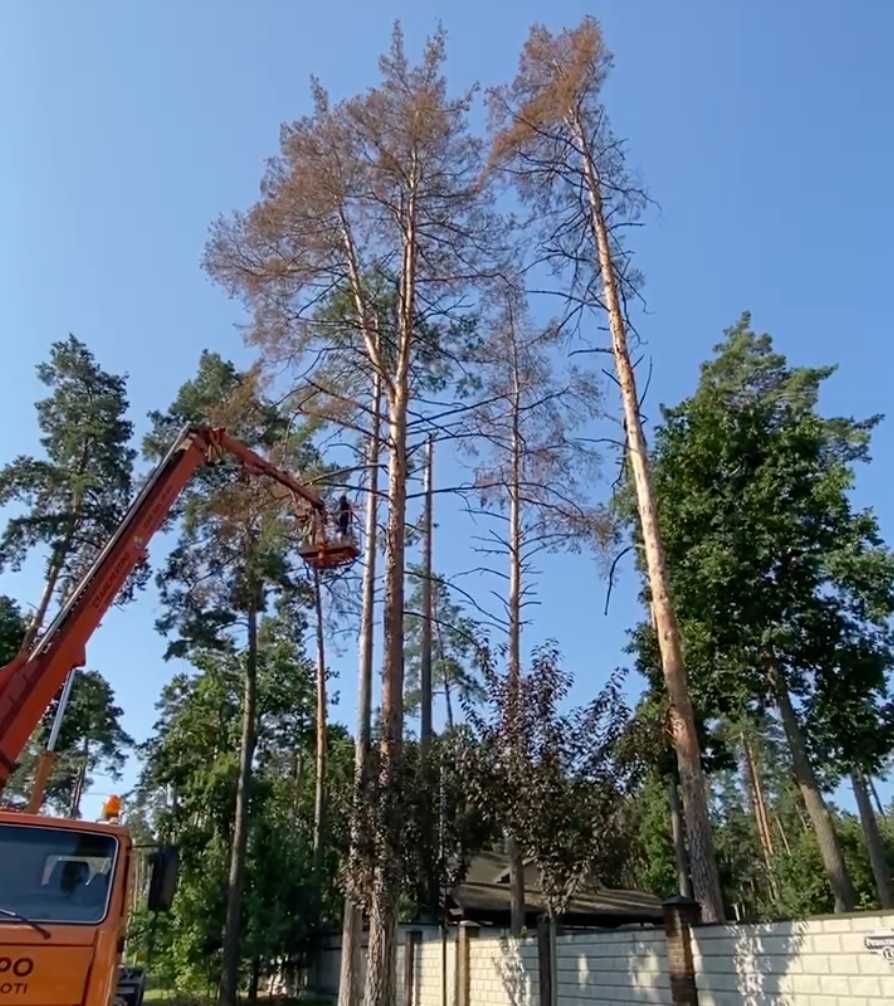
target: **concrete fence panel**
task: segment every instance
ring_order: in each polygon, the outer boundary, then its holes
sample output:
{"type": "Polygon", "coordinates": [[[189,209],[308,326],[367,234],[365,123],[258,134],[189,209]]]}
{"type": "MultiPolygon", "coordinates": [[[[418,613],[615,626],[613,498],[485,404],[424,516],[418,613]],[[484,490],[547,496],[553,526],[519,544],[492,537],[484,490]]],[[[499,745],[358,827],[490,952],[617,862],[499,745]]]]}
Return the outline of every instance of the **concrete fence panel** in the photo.
{"type": "Polygon", "coordinates": [[[540,1006],[538,988],[539,979],[538,950],[537,942],[535,938],[514,939],[506,935],[482,935],[470,942],[469,949],[470,1006],[540,1006]]]}
{"type": "Polygon", "coordinates": [[[665,934],[660,930],[645,930],[610,932],[589,932],[560,936],[556,942],[556,982],[558,1001],[563,1006],[620,1006],[624,1004],[648,1004],[652,1006],[672,1006],[665,934]]]}
{"type": "Polygon", "coordinates": [[[894,1006],[894,914],[862,914],[758,925],[697,926],[693,930],[694,963],[700,1006],[883,1006],[894,1006]]]}
{"type": "MultiPolygon", "coordinates": [[[[697,925],[688,920],[682,902],[669,904],[667,927],[579,931],[558,936],[550,953],[535,936],[516,940],[496,931],[469,925],[450,930],[443,944],[441,931],[433,927],[401,931],[397,959],[397,1006],[894,1006],[894,913],[866,913],[760,925],[697,925]],[[551,962],[551,974],[540,975],[541,962],[551,962]],[[541,989],[550,991],[554,1002],[541,1002],[541,989]]],[[[337,993],[340,951],[337,935],[319,944],[307,988],[334,997],[337,993]]]]}

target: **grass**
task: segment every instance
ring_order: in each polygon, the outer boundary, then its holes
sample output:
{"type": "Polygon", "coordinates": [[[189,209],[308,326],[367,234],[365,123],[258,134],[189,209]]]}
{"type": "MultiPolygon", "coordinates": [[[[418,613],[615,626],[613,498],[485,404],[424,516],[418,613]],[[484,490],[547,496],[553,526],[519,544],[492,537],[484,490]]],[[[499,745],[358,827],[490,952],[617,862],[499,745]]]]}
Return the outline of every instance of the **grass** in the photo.
{"type": "MultiPolygon", "coordinates": [[[[180,993],[173,989],[165,988],[147,988],[144,998],[144,1004],[164,1003],[170,1006],[214,1006],[214,1000],[180,993]]],[[[332,1006],[332,999],[310,995],[296,999],[259,997],[258,1003],[267,1006],[332,1006]]]]}
{"type": "Polygon", "coordinates": [[[169,1002],[177,998],[177,994],[174,989],[156,988],[151,987],[146,989],[144,996],[144,1003],[169,1002]]]}

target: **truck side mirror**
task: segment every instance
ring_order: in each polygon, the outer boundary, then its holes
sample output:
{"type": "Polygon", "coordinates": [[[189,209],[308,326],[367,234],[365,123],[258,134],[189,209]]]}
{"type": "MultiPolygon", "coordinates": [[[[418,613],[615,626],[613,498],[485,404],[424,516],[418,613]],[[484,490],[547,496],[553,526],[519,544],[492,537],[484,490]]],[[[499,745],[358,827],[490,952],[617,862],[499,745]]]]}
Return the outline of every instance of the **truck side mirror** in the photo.
{"type": "Polygon", "coordinates": [[[162,846],[150,855],[150,877],[147,901],[147,907],[152,911],[169,911],[172,905],[177,886],[178,872],[178,850],[172,846],[162,846]]]}

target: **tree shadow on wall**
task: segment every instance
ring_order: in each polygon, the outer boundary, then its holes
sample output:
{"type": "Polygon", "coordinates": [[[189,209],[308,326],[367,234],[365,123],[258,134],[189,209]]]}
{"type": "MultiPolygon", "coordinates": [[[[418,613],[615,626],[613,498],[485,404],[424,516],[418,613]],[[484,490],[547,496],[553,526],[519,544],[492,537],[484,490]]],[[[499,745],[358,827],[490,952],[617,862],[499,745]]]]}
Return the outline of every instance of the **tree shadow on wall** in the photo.
{"type": "Polygon", "coordinates": [[[554,981],[559,1002],[593,998],[598,1002],[639,1003],[651,1006],[670,1006],[672,1000],[664,931],[663,927],[642,926],[638,928],[607,929],[595,928],[565,933],[557,940],[554,981]]]}
{"type": "Polygon", "coordinates": [[[496,963],[509,1006],[530,1006],[537,1001],[537,975],[532,973],[531,964],[520,951],[521,947],[526,945],[524,941],[516,939],[504,933],[499,938],[500,960],[496,963]]]}
{"type": "MultiPolygon", "coordinates": [[[[795,970],[795,962],[799,959],[807,937],[807,922],[795,920],[790,922],[767,924],[745,924],[695,927],[693,933],[696,979],[699,991],[724,994],[738,993],[743,1006],[784,1006],[798,995],[810,994],[804,980],[810,978],[795,970]]],[[[814,993],[819,994],[821,989],[815,988],[814,993]]]]}

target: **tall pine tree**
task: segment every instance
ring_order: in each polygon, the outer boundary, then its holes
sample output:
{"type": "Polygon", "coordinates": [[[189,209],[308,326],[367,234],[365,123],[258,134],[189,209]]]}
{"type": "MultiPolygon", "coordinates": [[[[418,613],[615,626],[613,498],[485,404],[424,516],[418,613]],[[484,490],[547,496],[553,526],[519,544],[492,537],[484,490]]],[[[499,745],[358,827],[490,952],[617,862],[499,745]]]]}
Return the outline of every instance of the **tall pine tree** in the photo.
{"type": "Polygon", "coordinates": [[[54,601],[61,601],[88,567],[120,521],[131,499],[134,452],[129,445],[133,430],[127,415],[126,378],[103,371],[86,345],[71,335],[65,340],[53,344],[49,360],[37,367],[38,377],[51,393],[36,405],[43,457],[21,455],[0,470],[0,506],[10,505],[15,508],[0,539],[0,569],[18,570],[32,552],[40,549],[45,566],[43,592],[21,646],[27,649],[42,629],[54,601]]]}
{"type": "MultiPolygon", "coordinates": [[[[875,710],[877,724],[887,703],[886,671],[891,665],[892,634],[889,619],[894,609],[894,557],[883,544],[873,512],[855,508],[851,500],[855,464],[868,460],[869,438],[878,419],[825,418],[816,411],[820,387],[833,368],[794,368],[774,350],[769,336],[753,333],[747,313],[727,332],[713,359],[704,365],[696,394],[665,413],[654,444],[655,482],[673,586],[687,642],[687,659],[696,700],[704,716],[760,717],[767,708],[776,708],[790,749],[794,774],[813,827],[837,910],[852,910],[856,899],[830,812],[824,800],[813,740],[830,729],[841,744],[875,710]]],[[[653,653],[645,661],[655,667],[653,633],[645,624],[639,638],[653,653]]]]}
{"type": "MultiPolygon", "coordinates": [[[[292,603],[300,586],[290,534],[292,523],[285,501],[277,498],[263,480],[240,480],[231,465],[204,469],[181,497],[179,539],[157,577],[164,613],[157,624],[162,632],[173,636],[168,655],[188,655],[207,650],[238,656],[243,671],[240,752],[227,886],[220,999],[223,1006],[233,1006],[237,998],[243,922],[242,914],[254,759],[258,727],[259,620],[275,596],[292,603]]],[[[167,414],[153,414],[153,429],[145,444],[149,456],[160,454],[173,431],[185,422],[223,425],[250,447],[271,453],[284,466],[301,469],[308,456],[299,441],[289,435],[286,420],[258,393],[252,374],[241,373],[214,353],[203,353],[197,376],[183,386],[167,414]]]]}

